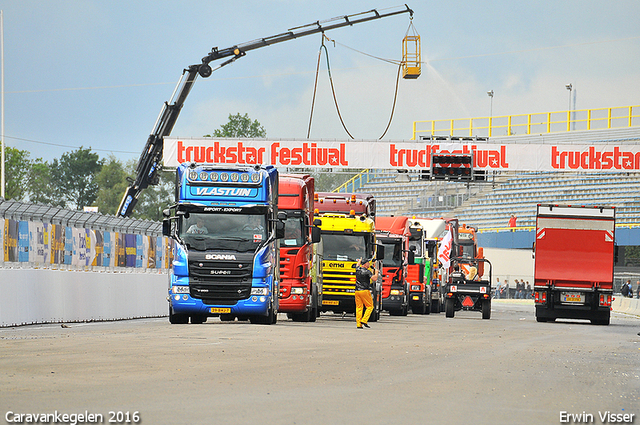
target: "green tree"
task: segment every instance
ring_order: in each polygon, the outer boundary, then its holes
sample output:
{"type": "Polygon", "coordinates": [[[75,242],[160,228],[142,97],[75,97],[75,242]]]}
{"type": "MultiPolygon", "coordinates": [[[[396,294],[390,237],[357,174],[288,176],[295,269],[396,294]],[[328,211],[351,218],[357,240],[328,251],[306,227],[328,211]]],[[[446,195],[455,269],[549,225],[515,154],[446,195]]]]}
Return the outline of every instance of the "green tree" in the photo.
{"type": "Polygon", "coordinates": [[[96,181],[96,176],[101,169],[104,161],[96,153],[92,153],[90,148],[84,149],[82,146],[76,150],[69,153],[64,153],[59,160],[54,158],[50,168],[51,174],[51,181],[55,183],[52,188],[61,207],[81,209],[85,206],[89,206],[93,204],[96,199],[98,192],[98,185],[96,181]]]}
{"type": "MultiPolygon", "coordinates": [[[[257,138],[262,138],[266,137],[266,129],[256,120],[251,120],[247,114],[241,115],[238,113],[234,115],[229,114],[229,121],[218,129],[214,130],[213,137],[225,137],[232,138],[236,137],[257,138]]],[[[205,137],[211,137],[211,135],[205,135],[205,137]]]]}
{"type": "Polygon", "coordinates": [[[57,199],[55,193],[58,191],[51,187],[51,169],[49,163],[38,157],[31,165],[27,183],[27,190],[30,203],[31,202],[60,206],[60,201],[57,199]]]}
{"type": "Polygon", "coordinates": [[[95,181],[98,186],[98,190],[95,204],[101,213],[106,214],[115,215],[124,194],[128,186],[126,179],[127,174],[122,163],[114,156],[110,156],[104,163],[100,171],[96,174],[95,181]]]}
{"type": "Polygon", "coordinates": [[[22,200],[27,193],[27,182],[29,177],[31,165],[30,154],[27,150],[21,150],[7,146],[5,149],[5,199],[22,200]]]}
{"type": "MultiPolygon", "coordinates": [[[[157,175],[159,183],[156,185],[150,185],[141,192],[137,203],[132,212],[132,218],[145,219],[154,221],[158,221],[162,220],[162,211],[167,208],[175,202],[174,194],[175,192],[175,171],[160,170],[157,175]]],[[[134,159],[127,161],[124,168],[128,175],[133,178],[138,163],[134,159]]],[[[126,186],[122,191],[119,196],[117,208],[126,188],[126,186]]]]}

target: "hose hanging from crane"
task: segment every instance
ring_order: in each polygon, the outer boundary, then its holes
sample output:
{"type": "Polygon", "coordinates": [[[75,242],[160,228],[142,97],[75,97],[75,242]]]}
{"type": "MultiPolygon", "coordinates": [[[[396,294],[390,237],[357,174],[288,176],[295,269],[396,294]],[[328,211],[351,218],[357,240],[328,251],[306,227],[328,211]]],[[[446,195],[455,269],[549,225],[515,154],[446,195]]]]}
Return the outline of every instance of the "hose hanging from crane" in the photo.
{"type": "Polygon", "coordinates": [[[322,40],[319,52],[318,59],[315,82],[314,86],[314,90],[310,120],[308,130],[307,138],[309,138],[311,126],[311,123],[315,101],[317,87],[317,83],[321,58],[321,53],[324,48],[327,63],[327,68],[333,97],[336,108],[337,113],[341,123],[344,129],[351,138],[351,139],[355,139],[348,130],[341,115],[337,100],[330,67],[328,51],[325,44],[325,39],[331,41],[323,32],[322,35],[322,40]]]}
{"type": "MultiPolygon", "coordinates": [[[[341,115],[337,100],[330,67],[328,50],[325,44],[325,39],[331,41],[335,44],[336,42],[327,37],[323,31],[321,45],[319,51],[314,85],[314,89],[310,116],[307,137],[309,139],[316,97],[320,63],[323,49],[324,49],[327,62],[327,67],[334,103],[341,123],[344,129],[353,140],[354,138],[347,128],[341,115]]],[[[378,139],[379,140],[385,136],[392,122],[394,116],[398,93],[400,75],[402,69],[405,64],[404,61],[387,60],[385,59],[375,57],[371,55],[367,55],[383,61],[398,64],[398,70],[396,78],[394,97],[390,117],[387,125],[383,133],[378,139]]],[[[409,32],[413,28],[412,18],[406,32],[405,37],[409,32]]]]}

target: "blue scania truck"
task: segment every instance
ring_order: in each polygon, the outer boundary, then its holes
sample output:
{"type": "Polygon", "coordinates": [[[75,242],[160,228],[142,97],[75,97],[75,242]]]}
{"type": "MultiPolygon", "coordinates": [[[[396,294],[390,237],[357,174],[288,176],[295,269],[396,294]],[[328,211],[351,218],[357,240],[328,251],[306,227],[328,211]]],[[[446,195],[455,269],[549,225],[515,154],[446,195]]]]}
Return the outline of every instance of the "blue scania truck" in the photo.
{"type": "Polygon", "coordinates": [[[278,173],[275,167],[225,167],[182,164],[176,170],[176,204],[164,211],[163,233],[174,240],[174,256],[169,276],[169,323],[203,323],[210,317],[220,317],[221,321],[248,320],[252,323],[275,324],[277,320],[279,276],[279,239],[284,236],[285,213],[278,214],[278,173]]]}

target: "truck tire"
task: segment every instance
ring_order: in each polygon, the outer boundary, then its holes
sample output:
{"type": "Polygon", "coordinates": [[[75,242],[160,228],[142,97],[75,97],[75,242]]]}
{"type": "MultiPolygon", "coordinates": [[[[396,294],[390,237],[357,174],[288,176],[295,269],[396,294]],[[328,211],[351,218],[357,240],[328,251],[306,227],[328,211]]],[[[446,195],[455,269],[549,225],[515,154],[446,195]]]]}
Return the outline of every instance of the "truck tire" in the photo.
{"type": "Polygon", "coordinates": [[[482,319],[490,319],[491,315],[491,301],[489,300],[485,300],[482,304],[482,319]]]}
{"type": "Polygon", "coordinates": [[[169,322],[172,324],[187,324],[189,320],[189,316],[184,314],[174,314],[172,310],[171,306],[169,306],[169,322]]]}
{"type": "Polygon", "coordinates": [[[455,314],[454,309],[454,300],[449,298],[445,300],[445,316],[448,318],[453,318],[455,314]]]}
{"type": "Polygon", "coordinates": [[[440,309],[440,304],[439,300],[432,300],[431,307],[431,312],[434,313],[438,314],[441,312],[440,309]]]}
{"type": "Polygon", "coordinates": [[[205,315],[191,315],[190,318],[191,324],[201,324],[207,321],[207,316],[205,315]]]}
{"type": "Polygon", "coordinates": [[[425,312],[425,306],[423,305],[419,305],[421,306],[411,306],[412,314],[424,314],[425,312]]]}

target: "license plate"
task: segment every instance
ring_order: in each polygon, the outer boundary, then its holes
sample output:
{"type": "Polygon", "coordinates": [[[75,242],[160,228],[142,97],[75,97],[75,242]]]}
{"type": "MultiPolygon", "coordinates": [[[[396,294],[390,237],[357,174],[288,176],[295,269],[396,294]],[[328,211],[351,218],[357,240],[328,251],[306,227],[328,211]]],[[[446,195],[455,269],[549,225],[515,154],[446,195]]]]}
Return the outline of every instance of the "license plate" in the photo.
{"type": "Polygon", "coordinates": [[[323,300],[322,304],[325,305],[339,305],[339,301],[337,300],[323,300]]]}
{"type": "Polygon", "coordinates": [[[210,308],[210,312],[213,313],[224,314],[231,313],[231,308],[210,308]]]}
{"type": "Polygon", "coordinates": [[[582,293],[567,292],[563,292],[562,294],[561,292],[561,300],[562,302],[573,303],[584,303],[584,297],[582,293]]]}

